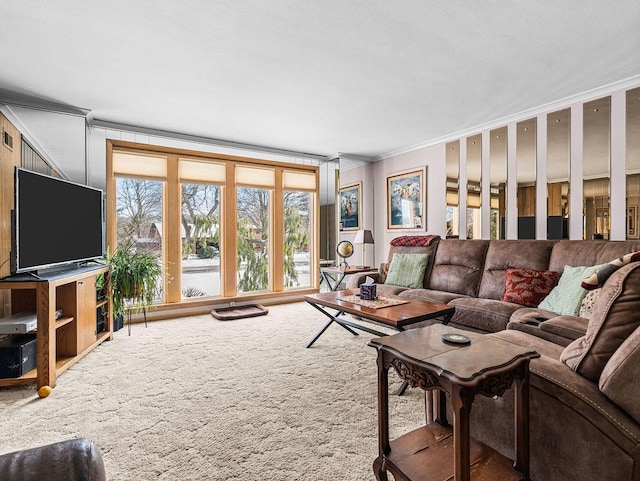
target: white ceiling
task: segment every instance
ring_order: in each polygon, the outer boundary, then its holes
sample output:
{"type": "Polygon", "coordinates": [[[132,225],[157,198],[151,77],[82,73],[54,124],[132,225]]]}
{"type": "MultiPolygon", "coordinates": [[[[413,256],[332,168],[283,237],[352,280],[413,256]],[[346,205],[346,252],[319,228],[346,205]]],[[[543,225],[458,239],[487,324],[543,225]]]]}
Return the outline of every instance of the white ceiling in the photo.
{"type": "Polygon", "coordinates": [[[180,0],[113,0],[101,2],[49,0],[45,2],[0,2],[0,89],[89,110],[92,119],[328,156],[341,152],[367,156],[381,156],[571,96],[640,75],[640,2],[636,0],[512,0],[457,1],[415,0],[180,0]]]}

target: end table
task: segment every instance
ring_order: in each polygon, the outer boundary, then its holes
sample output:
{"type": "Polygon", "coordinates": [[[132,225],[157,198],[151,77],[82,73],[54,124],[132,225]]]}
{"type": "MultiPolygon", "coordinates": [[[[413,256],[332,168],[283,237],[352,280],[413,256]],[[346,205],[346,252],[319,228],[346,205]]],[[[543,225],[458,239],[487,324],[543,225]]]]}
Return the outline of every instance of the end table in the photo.
{"type": "Polygon", "coordinates": [[[335,291],[339,290],[342,282],[347,275],[367,273],[367,272],[374,273],[379,269],[372,267],[321,267],[320,271],[321,279],[320,283],[326,282],[330,290],[335,291]]]}
{"type": "Polygon", "coordinates": [[[398,480],[413,481],[437,479],[452,479],[456,481],[470,481],[472,464],[475,479],[487,480],[516,481],[529,479],[529,400],[528,395],[529,361],[540,356],[536,352],[489,335],[464,331],[443,325],[434,325],[427,327],[408,330],[394,335],[373,339],[368,344],[378,350],[378,409],[379,455],[372,465],[377,481],[386,481],[388,471],[398,480]],[[487,446],[470,438],[469,420],[471,407],[476,394],[492,397],[503,395],[515,382],[515,463],[487,446]],[[417,429],[393,441],[389,439],[388,371],[391,367],[412,386],[426,390],[439,389],[440,393],[437,422],[417,429]],[[443,334],[461,334],[471,339],[471,343],[467,345],[446,344],[442,339],[443,334]],[[453,414],[453,429],[448,428],[445,391],[450,396],[453,414]]]}

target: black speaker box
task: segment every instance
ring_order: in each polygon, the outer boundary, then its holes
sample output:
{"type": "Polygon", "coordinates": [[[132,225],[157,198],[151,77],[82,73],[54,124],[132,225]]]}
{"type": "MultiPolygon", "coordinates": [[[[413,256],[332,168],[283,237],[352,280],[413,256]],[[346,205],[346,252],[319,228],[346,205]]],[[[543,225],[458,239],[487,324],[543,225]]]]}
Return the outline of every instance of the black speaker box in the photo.
{"type": "Polygon", "coordinates": [[[19,377],[36,367],[36,335],[12,335],[0,340],[0,378],[12,378],[19,377]]]}

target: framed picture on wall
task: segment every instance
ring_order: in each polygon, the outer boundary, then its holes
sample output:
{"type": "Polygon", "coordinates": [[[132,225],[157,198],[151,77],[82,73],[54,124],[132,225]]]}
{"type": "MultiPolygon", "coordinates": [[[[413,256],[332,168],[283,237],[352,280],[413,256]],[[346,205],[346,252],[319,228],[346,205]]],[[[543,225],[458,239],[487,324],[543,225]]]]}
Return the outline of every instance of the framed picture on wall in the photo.
{"type": "Polygon", "coordinates": [[[637,206],[627,206],[627,219],[626,223],[627,229],[627,239],[639,239],[638,226],[638,221],[637,206]]]}
{"type": "Polygon", "coordinates": [[[339,225],[341,231],[347,231],[358,230],[361,228],[362,206],[362,182],[359,182],[339,188],[339,202],[340,216],[339,225]]]}
{"type": "Polygon", "coordinates": [[[422,169],[389,175],[387,178],[387,229],[423,229],[426,225],[426,220],[424,214],[425,184],[426,168],[422,169]]]}

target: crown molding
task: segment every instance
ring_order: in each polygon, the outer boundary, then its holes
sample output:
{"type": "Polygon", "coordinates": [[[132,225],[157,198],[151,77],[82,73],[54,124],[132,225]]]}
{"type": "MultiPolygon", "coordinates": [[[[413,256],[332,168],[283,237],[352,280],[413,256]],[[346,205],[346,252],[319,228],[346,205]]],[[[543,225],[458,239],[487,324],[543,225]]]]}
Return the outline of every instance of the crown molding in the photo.
{"type": "Polygon", "coordinates": [[[249,144],[195,135],[138,126],[98,119],[91,117],[88,121],[89,127],[95,127],[141,134],[146,135],[201,144],[212,145],[234,149],[265,153],[289,157],[309,159],[323,163],[327,161],[327,157],[323,155],[270,147],[261,145],[249,144]]]}
{"type": "Polygon", "coordinates": [[[509,123],[521,121],[544,113],[548,113],[563,109],[577,103],[582,103],[596,99],[602,96],[609,95],[618,90],[625,90],[640,87],[640,75],[636,75],[623,80],[592,89],[567,97],[538,106],[507,116],[485,123],[481,124],[408,147],[387,153],[376,157],[376,161],[382,160],[411,152],[431,146],[456,140],[473,135],[479,134],[483,131],[503,127],[509,123]]]}

